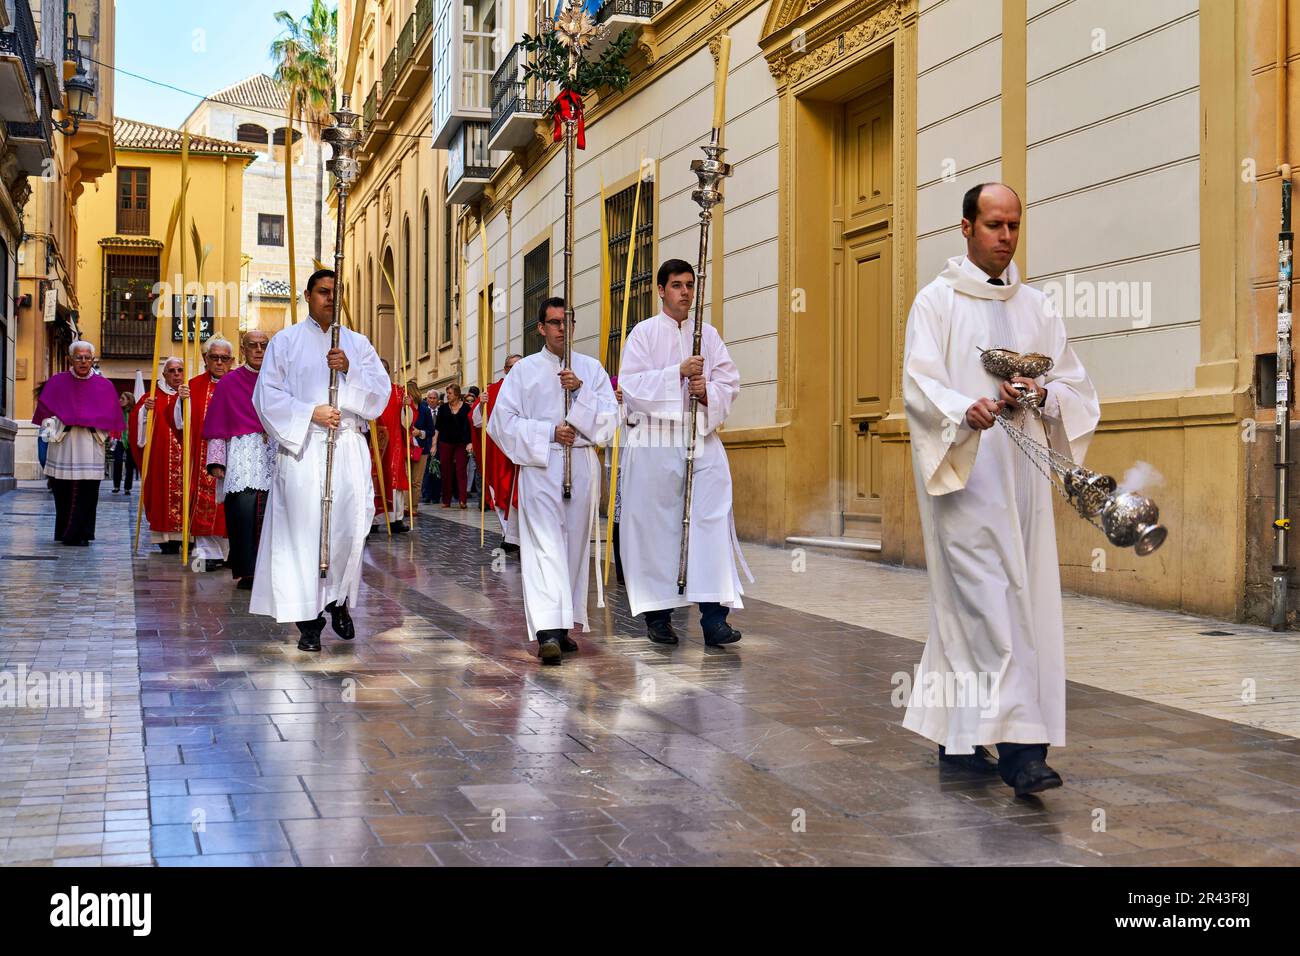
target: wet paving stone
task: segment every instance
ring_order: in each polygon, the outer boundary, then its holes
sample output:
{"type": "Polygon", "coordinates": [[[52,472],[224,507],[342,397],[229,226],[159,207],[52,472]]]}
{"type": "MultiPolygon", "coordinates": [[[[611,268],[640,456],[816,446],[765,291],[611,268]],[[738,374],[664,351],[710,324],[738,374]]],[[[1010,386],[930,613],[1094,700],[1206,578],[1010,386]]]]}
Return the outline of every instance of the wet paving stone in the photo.
{"type": "MultiPolygon", "coordinates": [[[[20,518],[0,532],[0,548],[57,557],[58,562],[14,564],[0,588],[0,668],[97,669],[111,686],[99,716],[72,710],[0,709],[0,863],[23,865],[297,866],[1046,865],[1297,865],[1300,855],[1300,740],[1079,684],[1068,687],[1070,746],[1052,751],[1067,786],[1038,798],[1018,801],[999,780],[939,770],[932,746],[904,730],[890,699],[891,675],[914,665],[921,648],[910,640],[758,601],[734,614],[745,640],[724,650],[703,647],[695,614],[674,615],[683,643],[673,650],[649,644],[617,586],[561,668],[540,668],[526,639],[517,559],[493,571],[494,535],[480,551],[476,528],[422,513],[412,534],[368,541],[355,642],[339,642],[327,628],[321,654],[297,652],[295,629],[247,614],[248,597],[220,572],[196,576],[157,552],[129,554],[130,503],[102,500],[97,542],[72,556],[49,540],[49,518],[20,518]]],[[[38,513],[51,506],[43,489],[23,487],[12,510],[38,513]]]]}

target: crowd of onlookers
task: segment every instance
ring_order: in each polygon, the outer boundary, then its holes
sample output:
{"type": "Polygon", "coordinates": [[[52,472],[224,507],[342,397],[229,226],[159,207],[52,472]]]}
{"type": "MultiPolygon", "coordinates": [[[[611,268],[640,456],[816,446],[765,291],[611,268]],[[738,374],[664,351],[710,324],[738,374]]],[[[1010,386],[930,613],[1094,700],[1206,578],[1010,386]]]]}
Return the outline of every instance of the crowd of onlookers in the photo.
{"type": "Polygon", "coordinates": [[[431,388],[421,399],[413,385],[407,387],[417,400],[417,414],[412,430],[413,442],[420,446],[423,466],[420,502],[427,504],[440,502],[449,509],[455,499],[463,509],[467,507],[468,500],[479,493],[480,481],[472,450],[471,415],[481,392],[472,385],[464,396],[458,385],[450,384],[443,395],[431,388]]]}

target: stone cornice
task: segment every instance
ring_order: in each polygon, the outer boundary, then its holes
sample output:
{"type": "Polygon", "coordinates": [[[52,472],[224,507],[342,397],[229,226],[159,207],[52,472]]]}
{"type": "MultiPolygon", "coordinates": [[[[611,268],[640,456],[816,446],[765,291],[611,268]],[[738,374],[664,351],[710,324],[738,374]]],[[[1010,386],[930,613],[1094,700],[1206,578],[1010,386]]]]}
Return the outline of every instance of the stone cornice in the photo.
{"type": "Polygon", "coordinates": [[[916,0],[875,0],[871,3],[843,2],[837,9],[828,10],[832,0],[787,0],[783,15],[802,4],[803,12],[780,25],[760,41],[772,75],[779,87],[798,83],[808,76],[823,69],[837,59],[850,55],[899,27],[916,12],[916,0]]]}

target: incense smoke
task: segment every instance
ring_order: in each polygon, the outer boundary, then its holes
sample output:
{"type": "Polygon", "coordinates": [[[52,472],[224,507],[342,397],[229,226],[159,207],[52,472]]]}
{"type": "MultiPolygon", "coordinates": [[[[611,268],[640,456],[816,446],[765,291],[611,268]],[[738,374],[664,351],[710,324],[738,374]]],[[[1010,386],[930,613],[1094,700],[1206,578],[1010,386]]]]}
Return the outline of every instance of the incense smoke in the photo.
{"type": "Polygon", "coordinates": [[[1141,494],[1144,489],[1158,487],[1164,484],[1164,479],[1160,472],[1151,464],[1143,461],[1138,461],[1126,471],[1118,487],[1118,493],[1131,492],[1141,494]]]}

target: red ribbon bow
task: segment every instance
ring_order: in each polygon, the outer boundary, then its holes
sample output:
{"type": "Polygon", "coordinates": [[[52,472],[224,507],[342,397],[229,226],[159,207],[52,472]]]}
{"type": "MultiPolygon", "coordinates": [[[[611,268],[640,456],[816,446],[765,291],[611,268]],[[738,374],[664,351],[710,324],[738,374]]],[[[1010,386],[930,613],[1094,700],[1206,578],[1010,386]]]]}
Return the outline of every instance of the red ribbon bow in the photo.
{"type": "Polygon", "coordinates": [[[583,105],[581,96],[570,90],[565,90],[560,93],[555,102],[553,116],[553,141],[559,141],[563,136],[563,124],[570,119],[576,120],[576,140],[577,148],[585,151],[585,123],[583,117],[583,105]]]}

